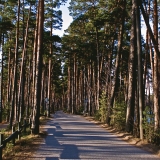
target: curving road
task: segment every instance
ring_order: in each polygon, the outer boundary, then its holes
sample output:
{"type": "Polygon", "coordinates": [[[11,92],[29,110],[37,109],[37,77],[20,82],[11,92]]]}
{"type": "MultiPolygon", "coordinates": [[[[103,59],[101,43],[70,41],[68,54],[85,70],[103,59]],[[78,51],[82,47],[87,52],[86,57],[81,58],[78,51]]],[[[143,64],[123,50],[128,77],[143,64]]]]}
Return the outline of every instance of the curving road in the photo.
{"type": "Polygon", "coordinates": [[[58,110],[54,116],[54,118],[48,122],[44,129],[47,131],[48,135],[45,139],[43,145],[42,143],[40,147],[35,153],[31,159],[38,160],[49,160],[68,159],[73,160],[78,159],[82,159],[86,160],[88,159],[93,160],[91,159],[108,160],[160,160],[158,157],[141,149],[127,143],[127,142],[123,141],[110,133],[108,133],[105,129],[86,120],[83,117],[75,115],[66,114],[58,110]]]}

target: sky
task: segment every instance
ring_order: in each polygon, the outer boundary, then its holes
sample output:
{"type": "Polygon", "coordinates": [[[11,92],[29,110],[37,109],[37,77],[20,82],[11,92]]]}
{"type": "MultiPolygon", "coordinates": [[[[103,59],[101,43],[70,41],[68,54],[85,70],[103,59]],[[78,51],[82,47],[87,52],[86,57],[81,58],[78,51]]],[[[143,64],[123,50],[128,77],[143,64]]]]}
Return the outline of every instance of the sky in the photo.
{"type": "MultiPolygon", "coordinates": [[[[71,16],[70,17],[68,7],[71,0],[68,0],[66,4],[61,6],[60,9],[61,11],[62,9],[62,13],[63,25],[61,30],[54,30],[54,34],[59,35],[61,37],[62,37],[64,33],[64,29],[65,31],[69,26],[70,24],[73,20],[71,16]]],[[[145,38],[146,32],[146,27],[144,21],[142,24],[142,31],[141,29],[143,37],[145,38]]]]}
{"type": "Polygon", "coordinates": [[[70,24],[73,20],[71,16],[70,17],[68,8],[70,0],[68,0],[68,1],[64,6],[63,4],[60,8],[61,11],[62,9],[62,15],[63,23],[62,30],[54,30],[54,34],[61,36],[63,36],[64,30],[66,30],[69,26],[70,24]]]}

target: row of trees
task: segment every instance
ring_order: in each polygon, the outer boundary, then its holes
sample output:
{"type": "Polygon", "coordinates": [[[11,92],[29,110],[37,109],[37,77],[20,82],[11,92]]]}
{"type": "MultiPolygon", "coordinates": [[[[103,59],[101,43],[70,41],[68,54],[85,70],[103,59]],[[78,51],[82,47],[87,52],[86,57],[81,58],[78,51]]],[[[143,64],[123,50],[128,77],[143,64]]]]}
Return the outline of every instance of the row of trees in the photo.
{"type": "Polygon", "coordinates": [[[89,115],[93,115],[102,121],[108,124],[125,130],[142,139],[146,138],[151,141],[158,142],[160,137],[160,91],[159,93],[160,87],[160,55],[158,45],[158,36],[159,8],[157,0],[128,0],[130,1],[122,0],[84,0],[71,0],[69,8],[70,14],[73,18],[72,24],[70,25],[62,39],[62,48],[65,59],[64,72],[64,78],[66,75],[68,88],[65,96],[66,98],[67,110],[72,113],[76,113],[84,111],[88,112],[89,115]],[[141,29],[146,30],[146,35],[142,38],[141,29]],[[142,27],[142,20],[145,24],[146,28],[142,27]]]}
{"type": "MultiPolygon", "coordinates": [[[[21,122],[22,118],[27,118],[30,116],[32,119],[32,128],[34,133],[39,133],[39,121],[40,113],[44,113],[47,106],[47,111],[51,110],[50,108],[53,104],[58,103],[60,94],[63,87],[61,84],[64,80],[59,78],[61,74],[61,67],[60,46],[61,38],[53,34],[53,29],[60,29],[62,26],[62,13],[59,9],[60,5],[64,4],[66,0],[58,0],[54,1],[50,0],[46,2],[43,0],[35,1],[37,0],[1,0],[0,7],[0,31],[1,41],[0,41],[2,53],[1,64],[1,72],[0,117],[1,122],[5,117],[9,122],[11,128],[17,121],[21,122]],[[44,104],[44,98],[48,96],[49,102],[46,107],[44,104]]],[[[50,112],[47,112],[49,117],[50,112]]]]}
{"type": "Polygon", "coordinates": [[[0,29],[2,54],[1,69],[0,117],[6,114],[11,126],[17,121],[21,121],[23,117],[32,117],[32,126],[34,133],[39,133],[39,120],[40,114],[46,109],[44,106],[44,98],[49,97],[49,103],[47,107],[48,115],[49,116],[51,109],[55,109],[58,105],[69,112],[75,114],[85,112],[96,117],[103,122],[125,130],[142,139],[146,138],[151,141],[158,143],[160,135],[160,107],[160,94],[159,90],[160,64],[158,42],[158,33],[159,9],[157,0],[150,0],[146,1],[136,0],[97,0],[71,0],[69,10],[74,20],[67,30],[61,41],[59,37],[54,35],[53,29],[57,29],[61,28],[62,22],[61,16],[62,12],[58,9],[61,4],[65,3],[65,0],[50,0],[46,2],[43,0],[14,0],[1,1],[0,21],[0,29]],[[146,31],[145,40],[141,35],[141,24],[143,18],[146,26],[146,31]]]}

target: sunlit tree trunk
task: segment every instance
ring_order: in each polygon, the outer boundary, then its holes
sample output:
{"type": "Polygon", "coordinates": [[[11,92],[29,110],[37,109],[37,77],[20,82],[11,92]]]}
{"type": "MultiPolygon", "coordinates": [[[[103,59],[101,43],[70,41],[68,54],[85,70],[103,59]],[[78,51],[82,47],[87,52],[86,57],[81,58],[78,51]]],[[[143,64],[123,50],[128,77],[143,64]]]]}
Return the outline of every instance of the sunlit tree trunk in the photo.
{"type": "Polygon", "coordinates": [[[134,2],[136,3],[136,23],[137,39],[137,50],[138,66],[138,87],[139,97],[138,95],[139,99],[138,98],[139,106],[139,121],[140,135],[140,139],[143,139],[143,125],[142,127],[143,123],[143,106],[144,108],[143,103],[144,105],[143,100],[143,80],[142,65],[142,58],[141,53],[142,55],[141,44],[141,32],[140,17],[140,11],[138,5],[139,2],[138,1],[134,2]]]}
{"type": "Polygon", "coordinates": [[[27,42],[28,34],[29,22],[31,7],[30,5],[30,7],[28,17],[26,28],[25,38],[24,39],[24,46],[22,54],[22,59],[20,67],[20,76],[19,83],[18,98],[18,118],[20,123],[22,115],[23,111],[22,113],[22,108],[24,104],[22,101],[23,99],[24,101],[24,77],[25,69],[24,71],[25,63],[26,52],[27,42]]]}
{"type": "Polygon", "coordinates": [[[91,113],[91,61],[88,65],[88,91],[87,89],[88,95],[88,114],[90,117],[91,113]]]}
{"type": "Polygon", "coordinates": [[[68,84],[67,97],[67,110],[70,114],[71,110],[71,105],[70,98],[71,92],[70,94],[71,90],[70,91],[71,87],[71,79],[70,66],[70,58],[69,60],[68,64],[69,62],[68,69],[68,84]]]}
{"type": "Polygon", "coordinates": [[[159,67],[160,61],[160,57],[159,50],[157,53],[156,50],[158,50],[158,16],[157,5],[157,0],[154,0],[154,10],[153,14],[154,20],[153,24],[154,36],[156,42],[156,46],[155,46],[157,49],[155,50],[154,51],[154,76],[153,78],[154,80],[153,84],[154,92],[154,120],[155,123],[154,126],[155,131],[156,133],[160,126],[160,109],[159,102],[160,104],[159,89],[160,83],[158,78],[160,78],[160,71],[159,67]]]}
{"type": "Polygon", "coordinates": [[[0,44],[1,52],[1,57],[2,55],[0,64],[1,66],[1,68],[0,75],[1,73],[0,78],[0,124],[2,121],[2,115],[4,107],[4,106],[3,103],[4,105],[3,99],[4,95],[3,97],[3,87],[4,89],[3,85],[3,81],[4,77],[3,74],[4,70],[3,67],[4,69],[3,64],[4,63],[3,60],[4,62],[3,55],[4,57],[3,52],[4,38],[4,33],[1,38],[0,36],[2,43],[0,44]]]}
{"type": "Polygon", "coordinates": [[[17,17],[16,33],[16,39],[15,50],[14,65],[14,74],[13,72],[14,82],[12,88],[11,106],[11,110],[10,125],[10,129],[12,126],[13,117],[15,121],[16,121],[18,117],[17,116],[17,71],[18,59],[18,55],[19,39],[19,25],[20,9],[20,0],[18,0],[18,4],[17,17]]]}
{"type": "Polygon", "coordinates": [[[79,98],[79,104],[81,108],[83,105],[83,98],[82,100],[83,94],[83,72],[84,71],[80,70],[80,74],[78,87],[79,95],[78,100],[79,98]]]}
{"type": "MultiPolygon", "coordinates": [[[[11,48],[9,48],[8,59],[8,72],[7,85],[7,99],[8,103],[10,102],[11,98],[11,87],[12,89],[11,85],[12,87],[11,80],[11,70],[12,72],[11,67],[12,63],[11,58],[11,48]]],[[[8,104],[8,105],[9,105],[10,104],[8,104]]]]}
{"type": "Polygon", "coordinates": [[[79,109],[78,100],[78,85],[79,79],[78,70],[78,66],[79,64],[77,58],[76,60],[75,64],[76,62],[75,67],[75,101],[76,111],[80,110],[79,109]]]}
{"type": "Polygon", "coordinates": [[[100,66],[99,59],[100,61],[99,47],[99,40],[98,29],[96,26],[96,44],[97,58],[97,73],[96,86],[97,84],[96,91],[96,109],[99,110],[99,90],[100,86],[99,88],[100,83],[99,85],[100,77],[100,66]]]}
{"type": "Polygon", "coordinates": [[[32,64],[31,66],[32,62],[31,64],[32,60],[32,56],[30,54],[29,56],[29,60],[28,61],[29,65],[27,66],[29,66],[28,73],[30,74],[27,74],[27,92],[28,96],[27,94],[27,100],[26,113],[26,117],[29,117],[29,110],[32,103],[31,102],[32,99],[31,94],[32,96],[31,91],[31,87],[32,75],[33,77],[32,72],[32,64]]]}
{"type": "Polygon", "coordinates": [[[73,97],[72,95],[73,101],[73,107],[72,114],[75,114],[76,112],[76,106],[77,108],[76,103],[76,98],[75,100],[76,96],[76,76],[75,78],[76,74],[76,55],[74,52],[73,63],[73,97]]]}
{"type": "Polygon", "coordinates": [[[91,66],[92,69],[91,74],[92,72],[91,76],[92,74],[92,86],[91,84],[92,88],[92,95],[93,99],[92,99],[94,103],[92,105],[92,114],[94,114],[97,108],[96,107],[96,85],[95,72],[94,62],[91,63],[92,67],[91,66]]]}

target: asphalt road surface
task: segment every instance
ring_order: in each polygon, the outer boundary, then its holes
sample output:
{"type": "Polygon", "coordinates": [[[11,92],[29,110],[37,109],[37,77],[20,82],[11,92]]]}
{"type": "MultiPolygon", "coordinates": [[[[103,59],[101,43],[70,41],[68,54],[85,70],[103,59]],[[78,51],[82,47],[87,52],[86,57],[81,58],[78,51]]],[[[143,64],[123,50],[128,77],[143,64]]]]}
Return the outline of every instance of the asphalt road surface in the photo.
{"type": "Polygon", "coordinates": [[[106,160],[160,160],[160,158],[152,154],[134,146],[129,144],[126,142],[108,132],[103,128],[93,123],[88,121],[83,117],[75,115],[66,114],[59,110],[54,116],[54,118],[48,122],[44,129],[46,130],[48,134],[40,147],[30,159],[39,160],[51,160],[66,159],[73,160],[80,159],[89,160],[93,159],[106,160]]]}

